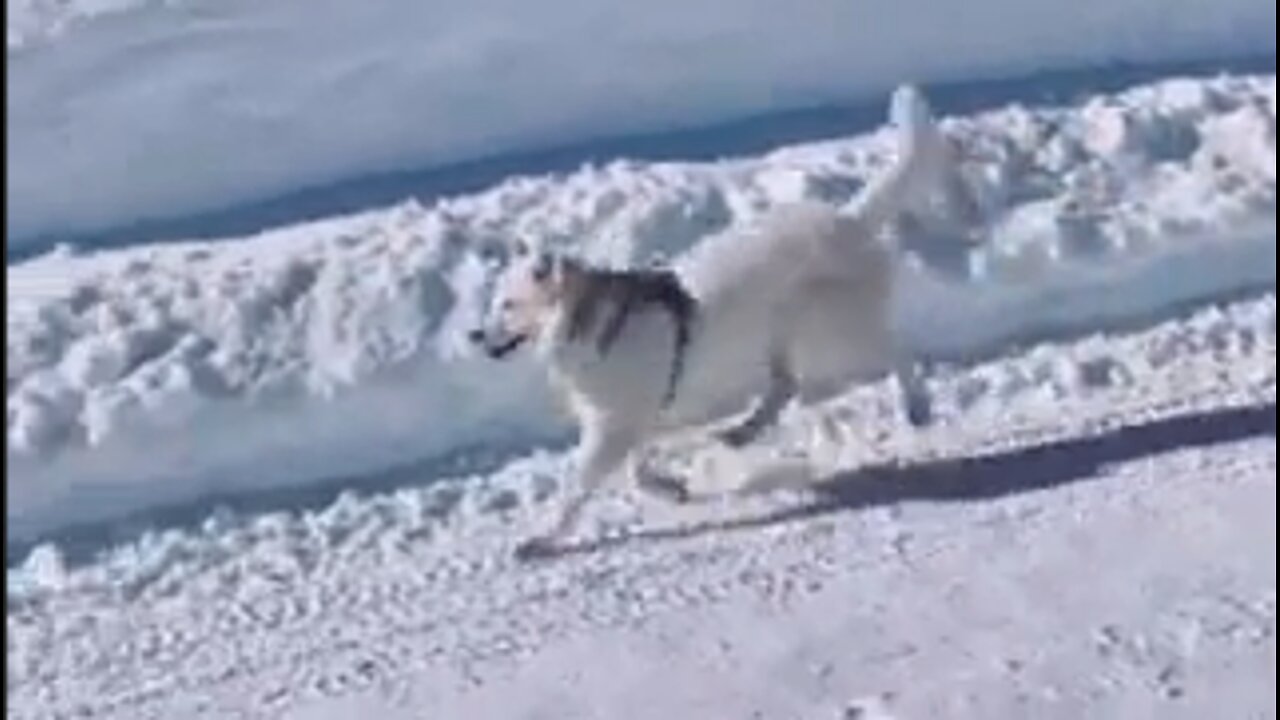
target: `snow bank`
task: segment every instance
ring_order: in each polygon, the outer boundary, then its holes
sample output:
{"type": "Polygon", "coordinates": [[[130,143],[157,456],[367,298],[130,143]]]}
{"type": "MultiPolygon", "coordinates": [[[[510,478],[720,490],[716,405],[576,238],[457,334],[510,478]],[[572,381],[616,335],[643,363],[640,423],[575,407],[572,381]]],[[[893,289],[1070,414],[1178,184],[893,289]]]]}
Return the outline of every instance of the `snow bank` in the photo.
{"type": "Polygon", "coordinates": [[[1268,0],[987,0],[952,6],[929,0],[826,1],[781,8],[774,2],[531,3],[514,0],[467,2],[270,0],[203,3],[150,0],[8,0],[8,243],[30,243],[45,235],[85,232],[156,218],[172,218],[379,172],[430,167],[509,151],[737,117],[742,115],[875,96],[906,79],[931,82],[1014,76],[1068,67],[1275,54],[1275,3],[1268,0]]]}
{"type": "MultiPolygon", "coordinates": [[[[790,148],[763,157],[709,164],[618,163],[562,176],[513,179],[489,191],[425,208],[412,204],[238,240],[132,249],[81,257],[57,253],[8,268],[7,414],[10,536],[215,494],[368,474],[397,464],[441,457],[479,444],[523,446],[566,435],[565,425],[548,426],[549,411],[534,367],[493,365],[470,356],[462,336],[484,301],[490,255],[513,237],[567,248],[601,262],[626,265],[682,251],[714,233],[733,232],[772,204],[801,196],[847,204],[867,177],[889,159],[890,136],[877,135],[790,148]]],[[[909,280],[902,325],[918,349],[947,359],[980,356],[1008,342],[1161,312],[1172,304],[1275,285],[1275,82],[1273,76],[1164,83],[1062,109],[1015,108],[947,123],[946,130],[966,148],[965,172],[993,229],[983,243],[968,249],[943,226],[919,229],[907,245],[921,261],[909,280]]]]}

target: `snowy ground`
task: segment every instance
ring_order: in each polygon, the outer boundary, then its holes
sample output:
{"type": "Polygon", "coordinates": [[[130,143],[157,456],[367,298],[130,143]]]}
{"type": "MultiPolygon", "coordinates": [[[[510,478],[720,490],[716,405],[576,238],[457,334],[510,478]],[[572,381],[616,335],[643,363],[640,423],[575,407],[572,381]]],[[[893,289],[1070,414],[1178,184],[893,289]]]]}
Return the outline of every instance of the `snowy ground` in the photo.
{"type": "Polygon", "coordinates": [[[904,720],[1276,718],[1275,4],[1257,0],[981,1],[954,15],[925,0],[809,4],[779,16],[775,3],[650,3],[641,18],[616,5],[294,0],[8,0],[8,84],[6,614],[9,720],[324,720],[714,718],[904,720]],[[876,96],[903,79],[966,82],[1125,62],[1213,63],[1254,57],[1248,72],[1154,80],[1066,97],[1022,82],[962,103],[943,128],[961,149],[980,228],[944,219],[906,231],[901,328],[912,349],[939,364],[930,380],[939,422],[920,433],[901,426],[891,388],[873,383],[816,407],[794,410],[757,446],[735,453],[691,434],[653,452],[653,469],[691,480],[700,496],[686,506],[625,492],[601,500],[567,553],[546,563],[518,564],[511,552],[565,497],[571,429],[552,415],[536,367],[485,363],[462,340],[512,239],[554,246],[608,265],[647,264],[744,228],[772,205],[805,196],[845,206],[889,159],[890,138],[854,116],[830,138],[720,158],[706,146],[675,162],[621,159],[540,175],[521,171],[475,188],[475,169],[443,169],[445,197],[380,203],[352,216],[345,187],[379,187],[368,175],[468,161],[617,136],[876,96]],[[282,226],[223,238],[205,213],[226,207],[249,228],[273,197],[340,183],[282,226]],[[161,229],[172,219],[204,239],[179,242],[161,229]],[[49,244],[58,235],[87,241],[77,248],[49,244]]]}
{"type": "Polygon", "coordinates": [[[153,535],[77,567],[47,548],[9,575],[10,718],[390,718],[844,718],[1275,718],[1275,299],[1269,294],[1125,334],[1046,346],[938,377],[941,424],[921,436],[900,430],[888,388],[870,387],[788,418],[783,430],[744,458],[675,448],[658,459],[672,469],[701,464],[698,477],[729,476],[737,466],[760,481],[808,487],[678,508],[621,495],[594,508],[591,526],[570,556],[526,567],[511,560],[511,546],[559,498],[563,458],[537,455],[490,476],[364,498],[349,496],[324,512],[212,518],[201,529],[153,535]]]}

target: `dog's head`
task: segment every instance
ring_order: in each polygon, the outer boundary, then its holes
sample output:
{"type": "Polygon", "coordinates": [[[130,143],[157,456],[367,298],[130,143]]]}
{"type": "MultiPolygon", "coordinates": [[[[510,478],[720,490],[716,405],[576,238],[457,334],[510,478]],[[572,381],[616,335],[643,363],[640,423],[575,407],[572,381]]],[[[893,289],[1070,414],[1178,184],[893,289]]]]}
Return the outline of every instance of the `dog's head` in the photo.
{"type": "Polygon", "coordinates": [[[534,252],[518,247],[510,263],[496,280],[490,304],[481,325],[470,333],[471,340],[493,359],[505,358],[538,336],[560,305],[566,294],[566,277],[570,263],[564,258],[545,252],[534,252]]]}

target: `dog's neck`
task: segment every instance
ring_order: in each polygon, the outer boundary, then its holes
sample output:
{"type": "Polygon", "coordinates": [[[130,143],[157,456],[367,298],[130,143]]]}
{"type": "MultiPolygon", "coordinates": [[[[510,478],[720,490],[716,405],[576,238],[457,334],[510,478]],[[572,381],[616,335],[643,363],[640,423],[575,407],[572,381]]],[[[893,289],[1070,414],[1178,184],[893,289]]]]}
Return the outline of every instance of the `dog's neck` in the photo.
{"type": "Polygon", "coordinates": [[[594,345],[600,356],[608,355],[625,330],[633,313],[656,307],[669,314],[674,330],[674,343],[671,373],[665,400],[669,403],[673,399],[680,379],[697,309],[697,303],[673,271],[666,269],[627,270],[621,271],[593,268],[574,260],[562,260],[558,273],[559,313],[554,334],[558,336],[553,342],[594,345]]]}
{"type": "Polygon", "coordinates": [[[578,260],[563,258],[558,261],[556,276],[558,300],[563,307],[570,308],[580,303],[589,292],[590,287],[594,284],[591,276],[599,272],[578,260]]]}

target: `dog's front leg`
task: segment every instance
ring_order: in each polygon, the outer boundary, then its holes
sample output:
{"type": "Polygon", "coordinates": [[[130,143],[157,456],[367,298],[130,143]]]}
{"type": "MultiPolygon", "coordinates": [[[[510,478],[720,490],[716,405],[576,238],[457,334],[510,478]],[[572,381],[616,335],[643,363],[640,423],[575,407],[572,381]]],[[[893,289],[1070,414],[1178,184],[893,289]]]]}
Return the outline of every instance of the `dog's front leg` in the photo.
{"type": "Polygon", "coordinates": [[[776,357],[770,363],[770,374],[769,385],[764,394],[758,399],[748,416],[736,425],[718,434],[719,440],[731,447],[742,447],[754,441],[763,431],[776,423],[786,405],[795,397],[797,385],[793,374],[785,361],[776,357]]]}
{"type": "Polygon", "coordinates": [[[627,427],[606,426],[598,429],[589,427],[585,430],[578,454],[577,488],[573,495],[567,500],[556,523],[548,533],[538,536],[523,544],[519,551],[522,556],[546,555],[554,552],[555,545],[575,531],[584,508],[605,484],[627,461],[638,442],[638,433],[627,427]]]}

